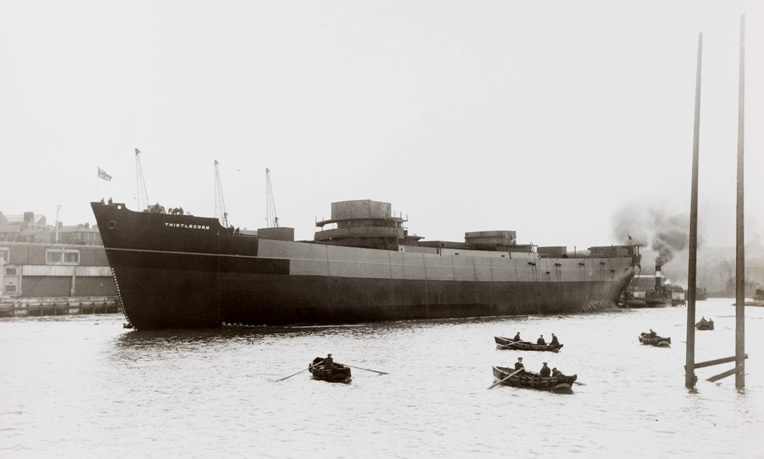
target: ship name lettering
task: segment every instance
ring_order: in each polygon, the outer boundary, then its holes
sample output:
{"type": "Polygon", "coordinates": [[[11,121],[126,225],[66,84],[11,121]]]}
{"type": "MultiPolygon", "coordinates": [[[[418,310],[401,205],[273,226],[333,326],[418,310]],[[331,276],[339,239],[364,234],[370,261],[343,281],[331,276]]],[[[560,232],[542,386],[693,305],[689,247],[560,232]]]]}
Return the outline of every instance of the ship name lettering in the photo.
{"type": "Polygon", "coordinates": [[[169,222],[165,222],[164,225],[169,228],[181,228],[186,229],[203,230],[207,231],[210,230],[209,225],[193,224],[185,223],[169,222]]]}

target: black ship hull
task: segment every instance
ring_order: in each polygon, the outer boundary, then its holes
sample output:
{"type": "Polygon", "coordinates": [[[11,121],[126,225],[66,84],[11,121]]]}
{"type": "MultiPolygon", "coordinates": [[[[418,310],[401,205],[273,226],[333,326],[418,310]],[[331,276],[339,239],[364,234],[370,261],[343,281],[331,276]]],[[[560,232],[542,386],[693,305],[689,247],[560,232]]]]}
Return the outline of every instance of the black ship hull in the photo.
{"type": "MultiPolygon", "coordinates": [[[[302,267],[307,262],[300,256],[258,256],[259,241],[255,237],[238,235],[218,224],[216,220],[196,217],[132,212],[122,206],[93,203],[93,207],[125,312],[130,322],[139,329],[217,327],[224,323],[263,325],[356,323],[361,322],[410,319],[428,319],[498,315],[572,313],[611,307],[634,272],[628,260],[618,259],[617,269],[606,269],[605,261],[591,262],[596,275],[568,282],[559,280],[550,271],[538,273],[535,263],[522,263],[535,277],[490,281],[460,280],[457,273],[445,279],[429,272],[424,279],[396,278],[391,268],[390,275],[371,275],[361,263],[358,271],[366,275],[355,277],[352,273],[313,275],[302,267]]],[[[281,247],[299,249],[321,247],[313,244],[283,242],[281,247]]],[[[329,271],[338,270],[327,261],[329,271]]]]}

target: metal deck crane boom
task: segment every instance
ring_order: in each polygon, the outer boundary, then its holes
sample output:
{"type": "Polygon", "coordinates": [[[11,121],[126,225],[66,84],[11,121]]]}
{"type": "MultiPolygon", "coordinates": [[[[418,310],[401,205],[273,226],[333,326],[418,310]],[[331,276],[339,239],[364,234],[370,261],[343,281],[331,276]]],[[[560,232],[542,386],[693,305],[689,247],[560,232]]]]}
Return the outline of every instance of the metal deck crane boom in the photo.
{"type": "Polygon", "coordinates": [[[273,195],[272,184],[270,174],[270,169],[266,167],[265,171],[266,179],[266,226],[275,228],[280,226],[279,225],[274,194],[273,195]]]}
{"type": "Polygon", "coordinates": [[[141,159],[141,151],[137,148],[134,149],[135,155],[136,181],[136,198],[137,210],[141,211],[147,208],[149,204],[149,198],[145,181],[141,159]]]}
{"type": "Polygon", "coordinates": [[[226,208],[221,177],[220,179],[219,163],[216,159],[214,162],[214,213],[224,227],[229,227],[228,216],[226,208]]]}

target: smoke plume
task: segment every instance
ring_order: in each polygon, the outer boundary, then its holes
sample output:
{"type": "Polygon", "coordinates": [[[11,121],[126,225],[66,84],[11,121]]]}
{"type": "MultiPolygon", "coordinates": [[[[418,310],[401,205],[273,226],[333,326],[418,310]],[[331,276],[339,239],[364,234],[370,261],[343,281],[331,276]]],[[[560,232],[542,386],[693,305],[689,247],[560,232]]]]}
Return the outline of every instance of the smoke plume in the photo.
{"type": "Polygon", "coordinates": [[[641,204],[629,204],[618,210],[613,217],[613,233],[615,238],[626,243],[634,242],[650,247],[657,252],[656,263],[662,265],[669,263],[675,256],[679,252],[686,248],[688,241],[689,218],[686,214],[678,213],[673,213],[657,207],[651,207],[641,204]]]}
{"type": "Polygon", "coordinates": [[[652,240],[652,249],[658,252],[658,257],[655,264],[662,265],[666,264],[672,260],[676,253],[685,249],[688,242],[688,230],[689,226],[687,214],[681,214],[669,215],[661,211],[653,209],[651,210],[654,234],[652,240]]]}

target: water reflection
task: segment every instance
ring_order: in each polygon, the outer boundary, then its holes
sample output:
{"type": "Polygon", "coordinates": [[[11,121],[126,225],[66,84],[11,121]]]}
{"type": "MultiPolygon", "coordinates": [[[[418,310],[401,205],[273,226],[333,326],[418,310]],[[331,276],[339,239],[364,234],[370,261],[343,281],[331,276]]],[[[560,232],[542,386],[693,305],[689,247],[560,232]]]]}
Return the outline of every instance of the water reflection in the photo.
{"type": "Polygon", "coordinates": [[[382,337],[388,334],[437,327],[456,327],[467,324],[475,325],[510,321],[519,322],[530,320],[533,316],[523,315],[519,316],[498,316],[463,318],[391,321],[340,325],[305,325],[283,326],[250,326],[228,325],[219,328],[190,330],[178,329],[156,330],[130,330],[119,336],[117,345],[124,348],[181,344],[212,343],[229,340],[251,342],[262,341],[269,337],[332,336],[382,337]]]}

